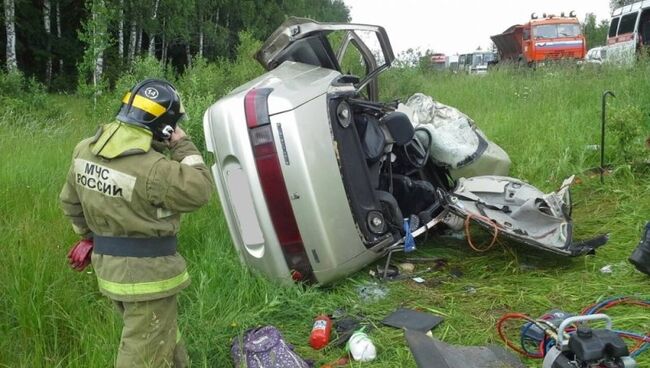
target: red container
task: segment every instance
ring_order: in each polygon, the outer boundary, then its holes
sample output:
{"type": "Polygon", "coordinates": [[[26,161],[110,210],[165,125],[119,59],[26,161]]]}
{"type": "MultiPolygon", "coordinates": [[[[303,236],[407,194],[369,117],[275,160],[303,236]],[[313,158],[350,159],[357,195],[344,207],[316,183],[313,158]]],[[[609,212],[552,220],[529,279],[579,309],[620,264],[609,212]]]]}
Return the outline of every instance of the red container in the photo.
{"type": "Polygon", "coordinates": [[[325,347],[329,342],[331,332],[332,324],[332,320],[326,315],[319,315],[316,319],[313,326],[310,336],[309,341],[310,346],[315,349],[321,349],[325,347]]]}

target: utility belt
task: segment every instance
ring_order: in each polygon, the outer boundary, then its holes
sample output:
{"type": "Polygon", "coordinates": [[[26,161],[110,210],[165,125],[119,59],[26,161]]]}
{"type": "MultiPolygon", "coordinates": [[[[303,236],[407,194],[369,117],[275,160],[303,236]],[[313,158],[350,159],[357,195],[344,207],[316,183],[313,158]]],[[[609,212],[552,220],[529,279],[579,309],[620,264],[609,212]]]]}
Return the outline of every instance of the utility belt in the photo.
{"type": "Polygon", "coordinates": [[[177,240],[176,236],[142,238],[126,237],[120,237],[102,236],[94,235],[94,247],[93,251],[98,254],[127,257],[157,257],[175,255],[177,246],[177,240]]]}

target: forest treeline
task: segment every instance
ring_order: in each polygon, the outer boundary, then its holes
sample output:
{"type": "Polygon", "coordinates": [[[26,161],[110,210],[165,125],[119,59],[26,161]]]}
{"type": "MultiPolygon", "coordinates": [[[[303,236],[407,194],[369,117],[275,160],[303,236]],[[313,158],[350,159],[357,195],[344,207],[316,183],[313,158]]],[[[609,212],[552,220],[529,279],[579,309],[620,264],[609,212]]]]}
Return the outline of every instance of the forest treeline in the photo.
{"type": "Polygon", "coordinates": [[[80,83],[89,85],[96,89],[113,81],[139,57],[152,56],[179,71],[192,64],[192,59],[199,57],[209,60],[228,59],[233,57],[239,40],[239,33],[244,30],[257,39],[265,39],[287,16],[303,16],[322,21],[349,21],[349,10],[342,0],[84,0],[4,0],[4,11],[0,14],[3,26],[0,31],[1,44],[4,51],[0,57],[6,71],[18,70],[27,77],[33,77],[53,90],[74,90],[80,83]]]}

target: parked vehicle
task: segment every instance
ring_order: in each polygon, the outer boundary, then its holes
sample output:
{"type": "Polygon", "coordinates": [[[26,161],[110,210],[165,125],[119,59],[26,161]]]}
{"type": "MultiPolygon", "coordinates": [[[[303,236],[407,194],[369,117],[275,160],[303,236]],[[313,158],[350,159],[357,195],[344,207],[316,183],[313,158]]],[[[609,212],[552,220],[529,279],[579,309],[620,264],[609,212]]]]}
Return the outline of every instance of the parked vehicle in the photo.
{"type": "Polygon", "coordinates": [[[598,64],[598,65],[602,64],[606,57],[607,52],[607,48],[605,47],[595,47],[591,49],[587,52],[584,62],[588,64],[598,64]]]}
{"type": "Polygon", "coordinates": [[[447,57],[447,61],[448,69],[452,71],[453,72],[457,72],[459,68],[459,55],[451,55],[447,57]]]}
{"type": "Polygon", "coordinates": [[[434,53],[429,56],[429,62],[431,69],[439,71],[445,70],[447,66],[447,59],[444,53],[434,53]]]}
{"type": "Polygon", "coordinates": [[[551,60],[568,59],[580,60],[584,58],[586,53],[586,43],[578,20],[572,11],[567,18],[563,14],[559,16],[544,14],[540,20],[534,12],[531,16],[531,20],[523,25],[513,25],[501,34],[490,37],[497,47],[501,61],[507,61],[517,63],[525,63],[531,65],[551,60]]]}
{"type": "Polygon", "coordinates": [[[489,66],[497,62],[497,54],[493,52],[477,51],[470,53],[459,55],[459,69],[467,73],[472,74],[482,74],[487,73],[489,66]]]}
{"type": "Polygon", "coordinates": [[[645,0],[614,9],[611,16],[610,24],[607,41],[607,56],[605,60],[607,62],[630,64],[634,62],[638,53],[647,49],[650,44],[650,1],[645,0]]]}
{"type": "Polygon", "coordinates": [[[436,150],[431,132],[444,132],[453,139],[458,135],[439,126],[437,120],[454,121],[450,110],[420,103],[412,111],[397,102],[378,102],[378,75],[389,67],[395,58],[388,37],[383,27],[357,24],[320,23],[301,18],[289,18],[266,41],[255,56],[268,72],[237,88],[210,107],[203,117],[207,149],[215,155],[215,163],[212,170],[233,243],[243,263],[270,278],[284,282],[305,281],[325,284],[349,275],[406,243],[408,233],[417,237],[440,223],[463,224],[463,217],[470,217],[476,224],[492,229],[499,225],[499,233],[528,245],[563,255],[577,255],[592,251],[598,244],[577,244],[572,239],[567,183],[559,192],[542,196],[529,185],[512,178],[488,176],[456,181],[451,178],[446,162],[458,168],[476,162],[486,152],[496,157],[487,140],[465,119],[457,124],[472,143],[461,158],[443,150],[437,159],[429,159],[436,150]],[[416,118],[433,125],[428,128],[413,127],[416,118]],[[360,75],[343,75],[342,70],[359,70],[360,75]]]}

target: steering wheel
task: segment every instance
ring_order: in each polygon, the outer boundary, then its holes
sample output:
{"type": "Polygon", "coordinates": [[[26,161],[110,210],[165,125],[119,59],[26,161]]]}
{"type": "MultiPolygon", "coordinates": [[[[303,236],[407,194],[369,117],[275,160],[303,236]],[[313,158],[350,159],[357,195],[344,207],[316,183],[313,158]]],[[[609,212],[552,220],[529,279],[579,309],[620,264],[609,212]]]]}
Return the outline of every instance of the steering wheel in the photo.
{"type": "Polygon", "coordinates": [[[430,132],[426,129],[419,128],[415,130],[415,134],[411,140],[403,146],[405,156],[408,161],[414,168],[419,169],[423,168],[426,164],[428,160],[431,148],[432,136],[430,132]],[[426,133],[428,137],[427,144],[423,144],[421,140],[417,136],[418,131],[426,133]]]}

